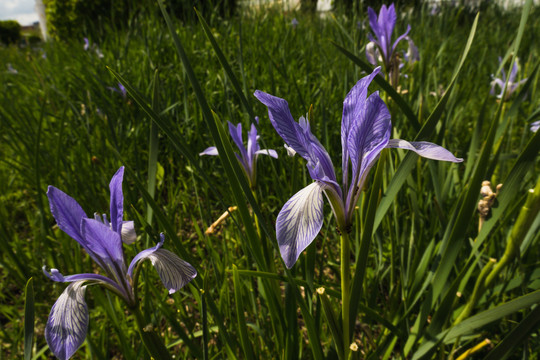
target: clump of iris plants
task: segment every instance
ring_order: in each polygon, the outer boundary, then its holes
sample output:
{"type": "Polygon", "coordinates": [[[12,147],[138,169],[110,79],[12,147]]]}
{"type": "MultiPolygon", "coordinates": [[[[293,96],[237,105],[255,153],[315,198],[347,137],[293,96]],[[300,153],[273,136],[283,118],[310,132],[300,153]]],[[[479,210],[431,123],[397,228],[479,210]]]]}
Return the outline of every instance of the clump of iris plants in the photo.
{"type": "MultiPolygon", "coordinates": [[[[133,221],[123,221],[123,198],[122,185],[124,170],[122,166],[112,178],[110,184],[110,219],[104,214],[95,213],[93,218],[89,218],[76,200],[53,186],[49,186],[47,194],[51,211],[60,229],[78,242],[105,274],[86,273],[63,276],[57,269],[46,270],[43,266],[44,273],[53,281],[70,283],[52,307],[45,330],[45,337],[52,352],[60,359],[69,359],[84,341],[88,330],[89,314],[84,297],[88,284],[100,284],[124,300],[137,319],[141,319],[135,290],[138,285],[138,271],[142,260],[150,260],[170,294],[179,290],[196,277],[197,273],[194,267],[171,252],[162,248],[165,236],[161,234],[159,243],[153,247],[142,251],[135,256],[129,265],[126,263],[122,244],[132,244],[136,239],[133,221]]],[[[149,348],[150,353],[156,357],[156,352],[149,348]]],[[[143,339],[145,335],[141,332],[143,339]]]]}

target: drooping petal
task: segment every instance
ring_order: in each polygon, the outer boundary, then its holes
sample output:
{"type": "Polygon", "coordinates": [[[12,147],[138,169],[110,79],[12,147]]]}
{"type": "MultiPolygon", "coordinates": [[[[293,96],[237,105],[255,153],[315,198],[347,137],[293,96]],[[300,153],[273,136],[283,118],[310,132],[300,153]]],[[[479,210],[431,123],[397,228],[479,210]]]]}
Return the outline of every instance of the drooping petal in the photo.
{"type": "Polygon", "coordinates": [[[530,131],[535,132],[537,132],[540,127],[540,120],[538,121],[536,121],[530,124],[530,131]]]}
{"type": "Polygon", "coordinates": [[[495,94],[495,88],[497,84],[500,87],[501,91],[501,93],[496,96],[499,98],[502,96],[502,91],[504,87],[504,83],[501,79],[497,78],[495,78],[491,83],[490,95],[494,96],[495,94]]]}
{"type": "Polygon", "coordinates": [[[216,147],[214,146],[210,147],[209,147],[202,152],[198,154],[200,155],[198,156],[209,155],[216,156],[218,155],[218,151],[216,147]]]}
{"type": "Polygon", "coordinates": [[[309,152],[306,146],[306,140],[302,130],[294,120],[290,112],[287,101],[278,97],[266,93],[256,89],[254,96],[265,105],[268,107],[268,112],[271,123],[284,141],[304,158],[309,158],[309,152]]]}
{"type": "Polygon", "coordinates": [[[110,191],[110,214],[112,230],[120,234],[121,233],[123,218],[123,195],[122,186],[124,171],[124,166],[120,167],[112,178],[109,185],[110,191]]]}
{"type": "Polygon", "coordinates": [[[46,266],[43,266],[42,270],[45,275],[51,280],[58,282],[67,282],[88,281],[92,281],[99,282],[110,285],[118,289],[122,294],[124,291],[117,283],[110,279],[102,275],[91,273],[86,273],[78,274],[63,276],[58,270],[53,268],[49,273],[46,269],[46,266]]]}
{"type": "Polygon", "coordinates": [[[50,208],[51,212],[57,223],[59,228],[78,242],[86,249],[85,242],[80,231],[81,220],[88,217],[79,204],[71,197],[53,186],[48,186],[47,196],[49,200],[50,208]]]}
{"type": "Polygon", "coordinates": [[[123,221],[122,223],[121,234],[121,238],[124,243],[129,245],[133,243],[137,238],[136,232],[134,226],[134,221],[123,221]]]}
{"type": "Polygon", "coordinates": [[[366,53],[366,57],[369,63],[373,64],[371,65],[376,65],[379,56],[378,54],[378,50],[376,45],[375,42],[371,41],[366,45],[365,51],[366,53]]]}
{"type": "Polygon", "coordinates": [[[118,275],[119,279],[123,277],[123,274],[119,274],[118,270],[122,271],[125,267],[122,246],[122,242],[120,234],[110,229],[110,227],[94,219],[83,219],[81,227],[81,231],[89,248],[106,266],[105,271],[111,271],[118,275]]]}
{"type": "Polygon", "coordinates": [[[405,56],[406,61],[413,63],[420,60],[420,58],[418,48],[414,43],[412,39],[408,36],[407,35],[406,39],[408,42],[408,50],[405,56]]]}
{"type": "Polygon", "coordinates": [[[164,239],[164,235],[161,233],[161,241],[154,247],[140,252],[132,261],[129,267],[128,272],[129,276],[132,276],[134,268],[138,261],[146,259],[150,260],[156,269],[164,285],[169,291],[170,295],[171,294],[179,290],[197,276],[197,272],[194,267],[187,262],[181,259],[175,254],[165,249],[161,249],[164,239]]]}
{"type": "Polygon", "coordinates": [[[323,198],[322,194],[323,186],[319,182],[315,182],[296,193],[283,207],[277,217],[276,224],[277,239],[279,246],[281,255],[287,268],[291,268],[297,260],[302,251],[312,242],[321,229],[323,222],[323,198]]]}
{"type": "Polygon", "coordinates": [[[404,140],[396,139],[391,139],[388,143],[386,147],[391,148],[399,148],[413,151],[419,155],[426,158],[436,160],[454,162],[458,163],[464,160],[461,158],[456,158],[451,152],[444,148],[438,145],[428,142],[423,141],[417,142],[409,142],[404,140]]]}
{"type": "Polygon", "coordinates": [[[268,155],[272,157],[277,159],[278,157],[278,155],[276,151],[271,149],[263,149],[255,152],[256,155],[262,154],[264,155],[268,155]]]}
{"type": "MultiPolygon", "coordinates": [[[[390,137],[391,129],[391,116],[386,105],[379,96],[378,92],[375,92],[366,100],[365,105],[360,111],[359,116],[352,121],[350,128],[350,132],[347,141],[350,158],[352,165],[352,181],[350,185],[351,191],[355,187],[360,186],[359,181],[363,179],[365,174],[387,143],[390,137]]],[[[349,194],[353,193],[349,190],[349,194]]]]}
{"type": "Polygon", "coordinates": [[[350,129],[352,124],[359,120],[359,118],[365,106],[368,88],[373,79],[380,71],[382,67],[377,67],[371,74],[359,80],[347,95],[343,103],[343,110],[341,130],[342,154],[342,160],[343,178],[347,180],[348,172],[348,165],[349,157],[348,140],[350,129]]]}
{"type": "Polygon", "coordinates": [[[45,338],[51,350],[55,356],[62,360],[69,359],[76,351],[84,341],[87,331],[89,318],[88,309],[84,299],[86,286],[83,286],[84,281],[79,281],[70,284],[59,297],[51,309],[45,330],[45,338]]]}
{"type": "Polygon", "coordinates": [[[290,147],[286,144],[284,144],[284,148],[286,149],[287,153],[288,156],[293,157],[296,153],[296,151],[291,147],[290,147]]]}
{"type": "Polygon", "coordinates": [[[301,156],[308,161],[308,169],[311,177],[315,180],[322,180],[322,178],[327,177],[334,181],[336,180],[334,168],[330,158],[325,149],[311,132],[309,123],[305,118],[301,117],[298,124],[294,121],[290,112],[287,101],[278,97],[257,90],[254,95],[268,108],[269,117],[272,124],[283,140],[301,156]],[[321,172],[316,172],[317,164],[320,164],[319,168],[321,172]]]}

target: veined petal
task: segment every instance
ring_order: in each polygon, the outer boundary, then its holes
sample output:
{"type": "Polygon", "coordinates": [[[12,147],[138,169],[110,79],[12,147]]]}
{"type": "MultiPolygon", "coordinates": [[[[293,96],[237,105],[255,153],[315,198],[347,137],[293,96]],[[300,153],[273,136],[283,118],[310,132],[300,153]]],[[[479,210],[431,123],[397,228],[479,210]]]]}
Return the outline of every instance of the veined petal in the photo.
{"type": "Polygon", "coordinates": [[[85,248],[85,242],[80,231],[81,220],[88,217],[79,204],[71,197],[53,186],[48,186],[47,196],[49,200],[50,208],[51,212],[57,223],[59,228],[75,240],[85,248]]]}
{"type": "MultiPolygon", "coordinates": [[[[108,226],[94,219],[83,219],[81,227],[81,231],[90,250],[108,267],[104,270],[114,271],[116,273],[125,268],[121,237],[119,233],[111,230],[108,226]]],[[[120,279],[123,274],[118,274],[120,279]]]]}
{"type": "Polygon", "coordinates": [[[283,207],[277,217],[276,224],[277,239],[279,246],[281,255],[287,268],[291,268],[297,260],[302,251],[312,242],[321,229],[323,222],[323,201],[322,190],[324,185],[315,182],[296,193],[283,207]]]}
{"type": "Polygon", "coordinates": [[[273,126],[286,143],[308,161],[308,169],[311,177],[315,180],[319,180],[326,176],[335,181],[336,179],[335,172],[330,157],[324,148],[311,132],[309,122],[303,117],[300,118],[298,124],[294,121],[290,112],[287,101],[278,97],[257,90],[254,95],[265,105],[268,107],[269,117],[273,126]],[[320,164],[319,172],[314,171],[318,164],[320,164]]]}
{"type": "Polygon", "coordinates": [[[464,160],[461,158],[456,158],[451,152],[444,148],[438,145],[428,142],[423,141],[417,142],[409,142],[404,140],[396,139],[391,139],[388,143],[386,147],[391,148],[399,148],[413,151],[419,155],[423,157],[435,160],[447,161],[454,162],[458,163],[464,160]]]}
{"type": "Polygon", "coordinates": [[[133,243],[137,238],[136,232],[134,226],[134,221],[123,221],[122,223],[121,234],[121,238],[124,243],[129,245],[133,243]]]}
{"type": "Polygon", "coordinates": [[[86,286],[83,286],[84,281],[77,281],[69,285],[60,296],[52,307],[47,323],[45,331],[45,338],[51,350],[55,356],[62,360],[69,359],[76,351],[84,341],[87,332],[89,317],[88,309],[84,299],[86,286]]]}
{"type": "Polygon", "coordinates": [[[358,182],[363,176],[372,164],[373,160],[377,158],[382,150],[386,145],[390,137],[391,127],[391,116],[386,105],[379,96],[378,92],[375,92],[366,100],[365,105],[360,111],[359,115],[352,121],[350,128],[350,132],[347,141],[352,167],[352,181],[350,185],[351,189],[359,185],[358,182]]]}
{"type": "Polygon", "coordinates": [[[122,293],[125,291],[115,282],[107,277],[98,274],[90,273],[86,273],[78,274],[63,276],[58,270],[53,268],[49,273],[46,269],[46,266],[43,266],[42,270],[45,275],[51,280],[58,282],[66,282],[89,281],[94,281],[104,283],[116,288],[122,293]]]}
{"type": "Polygon", "coordinates": [[[278,155],[276,151],[271,149],[263,149],[255,152],[256,155],[262,154],[264,155],[268,155],[272,157],[277,159],[278,157],[278,155]]]}
{"type": "MultiPolygon", "coordinates": [[[[379,26],[378,19],[378,17],[375,11],[375,10],[370,7],[368,7],[368,13],[369,23],[372,30],[372,31],[377,39],[376,43],[377,42],[381,48],[382,51],[385,52],[385,49],[383,46],[383,40],[385,36],[385,30],[379,26]]],[[[384,52],[383,56],[387,56],[384,52]]]]}
{"type": "Polygon", "coordinates": [[[159,275],[164,286],[169,290],[169,295],[179,290],[197,276],[197,272],[193,266],[187,262],[181,259],[175,254],[165,249],[159,249],[146,257],[151,260],[151,261],[159,275]]]}
{"type": "Polygon", "coordinates": [[[179,290],[196,277],[197,273],[194,267],[187,262],[181,259],[175,254],[165,249],[161,249],[164,239],[164,235],[161,233],[161,240],[155,247],[142,251],[134,257],[130,265],[128,271],[129,276],[132,276],[134,268],[138,261],[146,259],[150,260],[156,269],[164,285],[169,291],[170,295],[171,294],[179,290]]]}
{"type": "Polygon", "coordinates": [[[210,147],[209,147],[202,152],[198,154],[200,155],[198,156],[209,155],[216,156],[218,155],[218,151],[216,147],[214,146],[210,147]]]}
{"type": "Polygon", "coordinates": [[[384,43],[385,55],[386,59],[389,59],[393,51],[393,48],[390,52],[390,44],[393,31],[395,27],[397,17],[396,14],[393,2],[388,8],[384,4],[381,8],[378,19],[379,28],[384,30],[384,43]]]}
{"type": "Polygon", "coordinates": [[[122,185],[124,172],[124,168],[122,165],[117,171],[111,180],[109,186],[111,195],[110,196],[110,214],[112,230],[120,234],[121,233],[123,218],[123,198],[122,185]]]}
{"type": "Polygon", "coordinates": [[[342,154],[342,159],[343,179],[346,181],[348,174],[349,150],[348,139],[352,124],[360,121],[360,117],[365,106],[368,88],[373,79],[380,71],[382,67],[377,67],[371,74],[359,80],[347,95],[343,103],[343,110],[341,130],[342,154]]]}
{"type": "Polygon", "coordinates": [[[265,105],[267,106],[270,120],[275,129],[285,142],[303,157],[307,159],[309,156],[309,152],[306,146],[307,139],[306,139],[300,126],[294,120],[290,112],[287,101],[278,97],[266,93],[256,89],[254,96],[265,105]]]}

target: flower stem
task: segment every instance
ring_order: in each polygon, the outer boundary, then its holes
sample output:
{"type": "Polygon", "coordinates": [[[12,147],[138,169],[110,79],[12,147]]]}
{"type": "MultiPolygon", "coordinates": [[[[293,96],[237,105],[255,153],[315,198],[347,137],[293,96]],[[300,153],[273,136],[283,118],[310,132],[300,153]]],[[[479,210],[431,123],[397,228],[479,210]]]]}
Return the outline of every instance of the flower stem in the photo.
{"type": "Polygon", "coordinates": [[[350,243],[349,234],[344,228],[341,237],[341,284],[342,306],[343,343],[343,350],[344,358],[347,359],[348,357],[350,341],[349,329],[350,283],[350,243]]]}

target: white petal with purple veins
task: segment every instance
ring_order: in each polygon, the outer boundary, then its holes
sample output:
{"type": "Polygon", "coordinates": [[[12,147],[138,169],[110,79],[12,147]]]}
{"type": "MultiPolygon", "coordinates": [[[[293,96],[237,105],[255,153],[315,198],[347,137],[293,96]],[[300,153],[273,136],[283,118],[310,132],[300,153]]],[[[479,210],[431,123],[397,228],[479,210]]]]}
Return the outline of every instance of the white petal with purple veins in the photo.
{"type": "Polygon", "coordinates": [[[202,152],[198,154],[200,155],[198,156],[209,155],[216,156],[218,155],[218,151],[216,147],[214,146],[210,147],[209,147],[202,152]]]}
{"type": "Polygon", "coordinates": [[[159,249],[147,256],[147,258],[151,261],[159,275],[164,286],[168,289],[170,294],[171,294],[179,290],[197,276],[197,270],[187,262],[181,259],[175,254],[165,249],[159,249]]]}
{"type": "Polygon", "coordinates": [[[456,158],[451,152],[444,148],[438,145],[428,142],[421,141],[419,142],[409,142],[404,140],[396,139],[391,139],[388,143],[386,147],[391,148],[399,148],[413,151],[419,155],[423,157],[435,160],[447,161],[454,162],[461,162],[464,160],[461,158],[456,158]]]}
{"type": "Polygon", "coordinates": [[[124,243],[129,245],[133,243],[136,239],[137,237],[134,226],[134,221],[123,221],[121,231],[121,238],[124,243]]]}
{"type": "Polygon", "coordinates": [[[69,359],[84,341],[87,332],[88,324],[88,309],[84,299],[86,286],[83,286],[84,281],[79,281],[70,284],[59,297],[53,306],[49,315],[45,331],[45,337],[48,344],[55,356],[62,360],[69,359]]]}
{"type": "Polygon", "coordinates": [[[291,268],[297,260],[302,251],[312,242],[321,229],[323,222],[323,198],[322,194],[323,186],[319,182],[315,182],[298,192],[283,206],[277,218],[276,223],[277,240],[279,245],[281,255],[287,268],[291,268]]]}
{"type": "Polygon", "coordinates": [[[255,154],[259,155],[260,154],[266,155],[270,156],[274,158],[278,158],[278,155],[276,151],[271,149],[263,149],[255,152],[255,154]]]}

